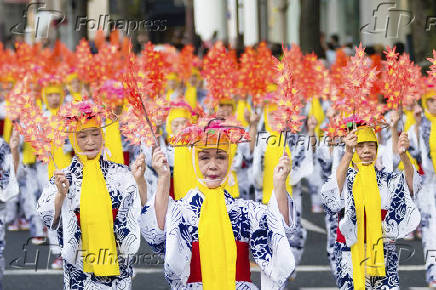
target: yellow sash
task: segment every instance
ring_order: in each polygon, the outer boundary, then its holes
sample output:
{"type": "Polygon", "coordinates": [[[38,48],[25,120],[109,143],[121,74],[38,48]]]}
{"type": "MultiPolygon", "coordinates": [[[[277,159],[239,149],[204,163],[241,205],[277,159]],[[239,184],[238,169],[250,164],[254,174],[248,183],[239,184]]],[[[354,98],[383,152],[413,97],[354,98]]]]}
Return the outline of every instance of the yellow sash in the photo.
{"type": "Polygon", "coordinates": [[[317,121],[317,125],[315,129],[315,132],[319,138],[322,132],[322,131],[320,128],[321,125],[325,118],[325,115],[322,107],[320,102],[318,98],[314,97],[312,99],[311,107],[309,112],[309,116],[313,116],[315,117],[317,121]]]}
{"type": "Polygon", "coordinates": [[[188,82],[186,85],[185,99],[188,104],[193,108],[196,108],[197,106],[197,88],[193,86],[188,82]]]}
{"type": "Polygon", "coordinates": [[[120,276],[116,244],[113,227],[112,204],[111,198],[106,186],[105,180],[102,171],[100,167],[99,156],[98,156],[92,160],[83,159],[83,178],[81,190],[80,205],[80,223],[82,234],[82,249],[84,252],[83,271],[89,273],[93,273],[97,276],[120,276]]]}
{"type": "MultiPolygon", "coordinates": [[[[269,135],[270,136],[275,136],[268,139],[265,155],[264,157],[263,180],[263,194],[262,203],[267,204],[270,199],[274,188],[273,181],[273,176],[274,170],[283,154],[283,147],[285,139],[285,134],[282,134],[281,139],[279,144],[280,133],[272,130],[268,123],[268,117],[267,110],[264,111],[265,128],[269,135]]],[[[289,182],[290,175],[286,180],[286,189],[292,197],[292,187],[289,182]]],[[[291,157],[291,152],[287,143],[285,149],[290,159],[291,157]]]]}
{"type": "MultiPolygon", "coordinates": [[[[351,247],[351,251],[353,268],[353,278],[354,290],[365,290],[365,269],[368,276],[386,276],[384,258],[384,249],[382,237],[381,206],[381,198],[377,182],[374,164],[364,165],[361,162],[356,152],[353,156],[353,161],[358,168],[353,185],[353,195],[356,212],[357,224],[357,242],[351,247]],[[366,253],[365,250],[365,231],[366,233],[366,253]]],[[[357,130],[358,142],[377,141],[374,131],[368,127],[362,127],[357,130]]]]}
{"type": "Polygon", "coordinates": [[[237,252],[235,238],[233,234],[231,222],[227,211],[223,189],[222,187],[211,189],[199,184],[199,190],[204,194],[205,198],[201,207],[199,224],[198,229],[200,258],[201,266],[203,289],[208,290],[236,289],[236,264],[237,252]]]}
{"type": "Polygon", "coordinates": [[[431,123],[431,129],[429,139],[430,154],[432,161],[434,170],[436,173],[436,116],[431,115],[426,109],[425,111],[425,115],[427,118],[431,123]]]}
{"type": "Polygon", "coordinates": [[[251,108],[246,100],[240,99],[237,102],[237,108],[236,106],[237,115],[237,119],[242,125],[245,128],[249,126],[249,120],[246,120],[244,115],[246,109],[251,112],[251,108]]]}
{"type": "MultiPolygon", "coordinates": [[[[404,132],[408,132],[411,126],[415,124],[416,122],[414,115],[414,111],[410,110],[411,111],[407,110],[404,111],[406,118],[404,126],[404,132]]],[[[408,156],[411,162],[415,167],[417,170],[419,167],[419,166],[415,158],[412,157],[408,151],[406,153],[408,156]]],[[[404,165],[402,161],[401,160],[398,166],[399,170],[404,170],[404,165]]]]}
{"type": "Polygon", "coordinates": [[[26,165],[35,163],[36,161],[36,157],[34,153],[35,152],[33,148],[30,143],[26,142],[24,142],[23,149],[23,164],[27,164],[26,165]]]}
{"type": "Polygon", "coordinates": [[[12,123],[10,119],[6,117],[4,120],[3,131],[3,138],[8,144],[11,136],[12,130],[12,123]]]}

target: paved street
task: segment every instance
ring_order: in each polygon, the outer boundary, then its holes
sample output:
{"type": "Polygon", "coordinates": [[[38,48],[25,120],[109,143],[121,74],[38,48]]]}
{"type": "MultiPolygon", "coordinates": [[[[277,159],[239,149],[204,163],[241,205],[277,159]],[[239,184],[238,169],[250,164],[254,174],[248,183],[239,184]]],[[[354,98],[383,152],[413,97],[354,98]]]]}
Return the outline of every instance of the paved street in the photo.
{"type": "MultiPolygon", "coordinates": [[[[7,232],[6,258],[7,268],[4,280],[4,289],[12,289],[16,290],[27,289],[42,289],[49,290],[62,288],[62,272],[47,269],[48,246],[26,246],[26,241],[28,237],[28,232],[7,232]],[[35,273],[35,259],[37,255],[38,269],[35,273]],[[27,265],[23,265],[25,260],[27,265]]],[[[323,214],[311,214],[310,209],[310,199],[305,195],[303,204],[304,208],[303,216],[304,224],[309,231],[305,251],[301,265],[297,270],[297,276],[295,280],[290,282],[287,289],[336,289],[329,267],[325,251],[325,239],[323,214]]],[[[424,259],[420,242],[415,241],[411,242],[401,242],[402,248],[400,255],[402,260],[400,273],[401,289],[409,289],[414,290],[425,289],[425,274],[423,264],[424,259]],[[409,258],[410,254],[414,250],[414,255],[409,258]]],[[[168,285],[164,279],[162,269],[161,260],[157,257],[144,253],[150,253],[148,247],[143,243],[139,252],[144,254],[138,263],[136,276],[133,281],[133,289],[168,289],[168,285]]],[[[252,280],[260,286],[260,274],[257,268],[252,268],[252,280]]]]}

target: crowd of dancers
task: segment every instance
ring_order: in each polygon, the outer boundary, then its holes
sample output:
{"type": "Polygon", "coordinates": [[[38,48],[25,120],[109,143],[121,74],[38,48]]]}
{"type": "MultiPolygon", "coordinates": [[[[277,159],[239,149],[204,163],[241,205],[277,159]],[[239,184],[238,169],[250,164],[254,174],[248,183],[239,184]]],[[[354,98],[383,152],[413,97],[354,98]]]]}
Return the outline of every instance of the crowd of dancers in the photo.
{"type": "Polygon", "coordinates": [[[282,289],[294,279],[304,251],[307,233],[302,224],[302,194],[310,194],[313,213],[325,214],[326,254],[338,289],[400,289],[398,255],[395,244],[396,239],[422,239],[428,287],[436,287],[436,261],[429,254],[436,246],[436,60],[425,75],[405,54],[400,55],[389,47],[382,56],[368,56],[361,46],[351,50],[336,49],[336,61],[328,68],[315,54],[303,54],[297,45],[285,48],[279,58],[273,57],[265,42],[248,48],[240,55],[218,42],[200,59],[189,44],[179,51],[170,45],[156,46],[148,43],[138,55],[132,54],[130,42],[113,36],[109,43],[103,40],[96,42],[97,53],[92,54],[86,41],[82,40],[73,52],[58,42],[52,49],[18,42],[13,51],[0,47],[0,165],[0,286],[4,270],[5,231],[29,230],[33,245],[48,244],[55,258],[50,267],[64,271],[64,289],[130,289],[134,272],[132,257],[137,253],[142,237],[154,251],[163,256],[165,277],[172,289],[258,289],[250,280],[250,256],[261,269],[261,289],[282,289]]]}

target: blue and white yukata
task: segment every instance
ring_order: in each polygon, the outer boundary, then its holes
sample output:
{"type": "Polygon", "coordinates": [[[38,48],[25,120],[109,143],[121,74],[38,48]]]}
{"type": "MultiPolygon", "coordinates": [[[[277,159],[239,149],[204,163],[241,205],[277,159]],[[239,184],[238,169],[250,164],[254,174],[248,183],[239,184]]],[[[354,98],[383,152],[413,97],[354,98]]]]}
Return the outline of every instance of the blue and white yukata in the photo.
{"type": "MultiPolygon", "coordinates": [[[[381,209],[387,211],[385,218],[382,222],[382,228],[384,247],[384,253],[386,269],[386,277],[366,277],[366,287],[369,289],[399,289],[398,263],[399,264],[398,256],[396,252],[395,240],[404,237],[416,228],[420,221],[420,214],[413,199],[418,195],[421,188],[421,179],[418,173],[415,172],[413,179],[413,188],[414,194],[412,199],[403,173],[396,173],[388,172],[384,169],[380,170],[376,168],[376,176],[381,198],[381,209]]],[[[333,214],[337,212],[340,218],[339,227],[341,234],[345,238],[345,243],[337,240],[335,246],[336,268],[336,281],[337,285],[341,290],[345,289],[349,290],[354,289],[353,284],[353,268],[351,254],[351,246],[357,242],[357,220],[352,189],[357,171],[353,168],[348,168],[346,179],[342,192],[338,187],[336,177],[334,174],[323,187],[321,193],[321,198],[325,209],[333,214]]]]}
{"type": "Polygon", "coordinates": [[[75,156],[70,166],[62,170],[65,174],[70,184],[69,190],[62,206],[59,222],[55,224],[54,216],[55,212],[55,197],[58,193],[53,177],[48,186],[44,190],[38,202],[37,209],[44,223],[48,228],[57,230],[58,238],[62,253],[64,273],[64,289],[131,289],[131,278],[133,273],[132,264],[132,255],[136,254],[140,244],[139,216],[141,208],[139,195],[134,177],[126,166],[105,160],[100,156],[100,164],[107,188],[112,200],[112,208],[117,212],[114,221],[114,233],[118,251],[118,261],[120,269],[120,276],[99,277],[92,274],[83,272],[83,258],[81,254],[81,232],[77,217],[80,212],[80,198],[83,175],[83,166],[75,156]]]}
{"type": "MultiPolygon", "coordinates": [[[[295,226],[295,213],[292,198],[288,198],[290,214],[290,227],[286,224],[279,210],[274,192],[268,205],[241,199],[234,199],[226,190],[224,192],[228,215],[232,224],[233,232],[236,241],[248,243],[250,251],[254,259],[261,269],[262,289],[283,289],[289,277],[295,268],[295,264],[289,241],[295,226]]],[[[192,254],[192,242],[198,242],[198,228],[201,207],[205,196],[196,188],[189,191],[182,199],[175,201],[170,197],[169,201],[164,230],[160,230],[157,224],[155,209],[155,194],[142,210],[141,232],[143,236],[156,253],[165,253],[165,276],[172,289],[202,289],[202,282],[187,283],[190,273],[190,266],[192,254]]],[[[258,289],[253,283],[246,281],[236,281],[236,289],[258,289]]]]}
{"type": "MultiPolygon", "coordinates": [[[[323,184],[327,182],[330,176],[335,173],[338,164],[343,154],[343,146],[335,145],[331,151],[328,143],[322,142],[317,148],[315,155],[315,164],[318,163],[318,165],[321,169],[321,177],[323,184]]],[[[325,219],[327,239],[326,248],[332,274],[336,277],[336,260],[335,255],[334,248],[336,241],[336,234],[338,223],[338,217],[337,213],[333,213],[329,211],[325,211],[325,219]]]]}
{"type": "Polygon", "coordinates": [[[3,289],[2,285],[3,275],[5,267],[4,255],[5,243],[5,228],[6,202],[12,198],[18,195],[19,189],[15,174],[13,160],[9,146],[0,136],[0,290],[3,289]]]}
{"type": "MultiPolygon", "coordinates": [[[[282,140],[286,139],[291,153],[291,169],[289,182],[292,187],[292,197],[294,201],[296,214],[295,229],[291,237],[291,248],[295,258],[296,265],[298,265],[303,254],[305,241],[307,237],[307,230],[302,227],[301,220],[302,205],[301,188],[301,180],[306,177],[310,176],[313,171],[313,155],[312,148],[310,144],[310,139],[302,135],[288,133],[286,137],[284,132],[282,135],[282,140]]],[[[255,193],[255,201],[262,201],[263,172],[264,166],[263,162],[267,146],[267,139],[269,135],[265,128],[262,114],[260,122],[260,128],[253,154],[253,164],[251,168],[251,174],[254,181],[255,193]]],[[[280,138],[277,135],[276,142],[280,138]]]]}
{"type": "Polygon", "coordinates": [[[436,241],[436,175],[430,154],[430,150],[429,141],[431,129],[431,123],[424,115],[419,130],[419,136],[416,136],[415,125],[414,125],[408,130],[410,145],[410,153],[421,165],[424,172],[423,179],[423,187],[421,192],[417,199],[418,208],[421,212],[422,219],[421,223],[422,229],[422,239],[426,269],[426,279],[428,283],[436,281],[436,263],[435,259],[436,241]]]}

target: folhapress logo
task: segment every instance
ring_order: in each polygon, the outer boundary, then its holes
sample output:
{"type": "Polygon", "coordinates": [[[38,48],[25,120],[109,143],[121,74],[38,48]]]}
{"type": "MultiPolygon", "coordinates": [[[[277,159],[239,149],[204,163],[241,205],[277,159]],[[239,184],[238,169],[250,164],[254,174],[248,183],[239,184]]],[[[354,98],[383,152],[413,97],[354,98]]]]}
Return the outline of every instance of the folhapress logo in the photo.
{"type": "Polygon", "coordinates": [[[408,10],[398,9],[395,1],[391,1],[387,2],[383,2],[377,5],[376,9],[373,10],[371,23],[369,23],[361,27],[360,32],[368,34],[383,34],[387,38],[398,38],[400,30],[405,27],[411,24],[415,19],[415,17],[412,12],[408,10]]]}
{"type": "Polygon", "coordinates": [[[49,31],[51,22],[56,20],[58,24],[62,23],[65,19],[65,15],[61,11],[50,9],[46,9],[46,4],[43,2],[33,2],[29,3],[23,11],[23,21],[15,25],[10,28],[10,32],[14,34],[19,34],[34,33],[35,37],[40,39],[43,38],[48,38],[49,31]],[[28,27],[27,19],[28,13],[31,9],[35,9],[35,17],[33,27],[28,27]]]}

